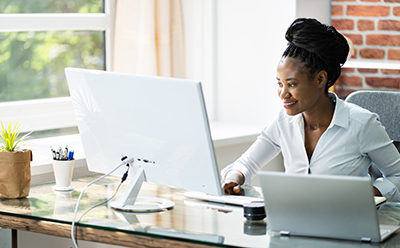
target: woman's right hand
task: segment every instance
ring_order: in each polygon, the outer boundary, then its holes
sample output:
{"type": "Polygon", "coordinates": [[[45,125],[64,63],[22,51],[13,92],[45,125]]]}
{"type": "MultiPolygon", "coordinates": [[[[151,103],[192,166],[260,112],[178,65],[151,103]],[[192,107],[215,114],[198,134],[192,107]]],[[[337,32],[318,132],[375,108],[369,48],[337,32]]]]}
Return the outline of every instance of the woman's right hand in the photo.
{"type": "Polygon", "coordinates": [[[224,190],[225,194],[234,195],[242,194],[242,190],[240,186],[241,185],[244,183],[244,178],[243,174],[238,171],[231,171],[227,173],[221,185],[224,190]]]}

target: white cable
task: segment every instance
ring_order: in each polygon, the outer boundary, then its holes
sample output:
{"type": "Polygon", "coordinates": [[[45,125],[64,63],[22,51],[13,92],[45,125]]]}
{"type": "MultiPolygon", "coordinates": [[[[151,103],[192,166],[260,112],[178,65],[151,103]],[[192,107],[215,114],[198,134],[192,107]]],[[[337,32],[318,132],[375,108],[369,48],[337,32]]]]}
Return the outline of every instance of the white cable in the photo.
{"type": "Polygon", "coordinates": [[[123,165],[125,165],[133,162],[135,160],[132,158],[127,160],[126,160],[108,173],[94,180],[85,186],[85,187],[81,192],[78,199],[75,209],[72,222],[71,231],[71,237],[75,248],[78,248],[78,245],[75,239],[74,233],[75,221],[79,206],[80,202],[84,192],[89,186],[111,174],[121,167],[123,165]]]}

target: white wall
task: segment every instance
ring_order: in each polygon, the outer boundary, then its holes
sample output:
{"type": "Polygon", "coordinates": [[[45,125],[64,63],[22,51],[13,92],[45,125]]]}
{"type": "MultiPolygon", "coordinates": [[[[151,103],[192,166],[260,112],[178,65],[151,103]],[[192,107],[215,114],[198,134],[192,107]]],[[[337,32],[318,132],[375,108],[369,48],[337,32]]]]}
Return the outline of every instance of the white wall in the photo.
{"type": "Polygon", "coordinates": [[[201,1],[183,1],[184,17],[187,70],[187,77],[202,81],[209,116],[211,120],[237,123],[266,125],[281,107],[279,100],[276,94],[276,65],[286,45],[284,34],[287,28],[295,17],[296,5],[294,0],[276,1],[254,0],[250,1],[236,0],[221,0],[217,1],[207,0],[201,1]]]}
{"type": "Polygon", "coordinates": [[[241,123],[261,123],[266,126],[282,107],[276,92],[276,66],[286,46],[284,35],[288,27],[295,17],[295,0],[276,1],[254,0],[250,1],[232,0],[220,0],[217,6],[217,62],[218,114],[218,120],[241,123]]]}
{"type": "Polygon", "coordinates": [[[326,24],[330,24],[331,22],[331,1],[329,0],[297,0],[296,9],[296,17],[310,17],[315,18],[322,22],[326,24]]]}

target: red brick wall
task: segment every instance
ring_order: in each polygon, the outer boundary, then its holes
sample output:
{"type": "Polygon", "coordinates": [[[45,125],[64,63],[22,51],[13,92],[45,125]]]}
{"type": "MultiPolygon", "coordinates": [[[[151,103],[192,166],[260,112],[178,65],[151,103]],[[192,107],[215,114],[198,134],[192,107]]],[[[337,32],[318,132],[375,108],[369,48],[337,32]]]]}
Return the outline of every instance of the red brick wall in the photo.
{"type": "MultiPolygon", "coordinates": [[[[351,40],[353,44],[353,49],[352,58],[368,60],[371,59],[385,61],[398,62],[400,67],[400,0],[331,0],[331,24],[351,40]]],[[[379,69],[373,68],[369,69],[351,68],[342,68],[342,75],[336,83],[335,90],[339,97],[344,98],[350,93],[356,90],[384,90],[399,91],[400,81],[400,70],[379,69]]]]}

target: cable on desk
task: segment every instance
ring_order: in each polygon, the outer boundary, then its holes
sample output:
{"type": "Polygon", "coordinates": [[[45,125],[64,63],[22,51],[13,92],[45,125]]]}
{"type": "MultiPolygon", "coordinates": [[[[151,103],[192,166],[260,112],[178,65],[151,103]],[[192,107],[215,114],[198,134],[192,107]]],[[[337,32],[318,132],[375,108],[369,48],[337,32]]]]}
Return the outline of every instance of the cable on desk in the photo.
{"type": "MultiPolygon", "coordinates": [[[[89,208],[86,212],[82,214],[78,221],[75,222],[78,224],[85,215],[90,211],[97,207],[107,203],[112,199],[113,199],[118,192],[120,187],[125,180],[126,180],[128,173],[129,169],[129,165],[128,168],[126,172],[124,174],[121,181],[118,186],[113,195],[105,201],[98,204],[89,208]]],[[[78,225],[76,225],[75,225],[75,233],[76,237],[75,238],[77,244],[78,240],[77,242],[78,225]]]]}
{"type": "MultiPolygon", "coordinates": [[[[115,196],[119,189],[121,185],[127,178],[129,170],[129,164],[133,162],[134,160],[133,158],[126,161],[125,161],[112,170],[108,173],[94,180],[85,186],[85,187],[81,192],[78,199],[75,209],[72,222],[71,231],[71,237],[75,248],[78,248],[77,239],[75,239],[75,233],[74,235],[75,227],[75,221],[78,210],[83,194],[87,188],[96,182],[99,181],[113,173],[123,165],[127,165],[127,170],[122,177],[121,181],[115,192],[113,196],[112,196],[104,202],[103,202],[92,207],[83,214],[78,221],[79,222],[85,214],[94,208],[106,203],[112,199],[115,196]]],[[[122,158],[125,159],[126,157],[122,158]]]]}

